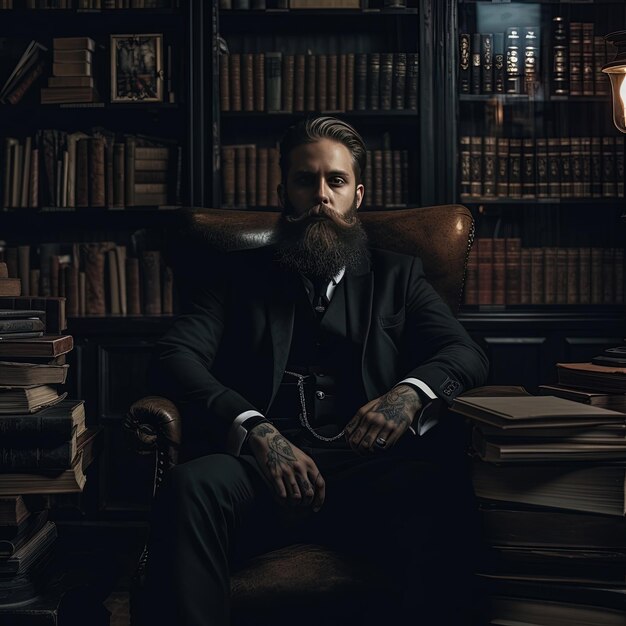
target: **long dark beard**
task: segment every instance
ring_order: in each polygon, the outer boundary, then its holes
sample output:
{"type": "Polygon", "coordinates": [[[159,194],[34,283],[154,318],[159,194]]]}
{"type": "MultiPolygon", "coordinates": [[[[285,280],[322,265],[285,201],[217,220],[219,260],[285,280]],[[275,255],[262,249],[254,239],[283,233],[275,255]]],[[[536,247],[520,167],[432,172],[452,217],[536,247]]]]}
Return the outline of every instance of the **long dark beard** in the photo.
{"type": "Polygon", "coordinates": [[[335,211],[322,205],[313,207],[301,216],[293,216],[293,207],[287,201],[279,225],[279,242],[277,246],[277,255],[279,263],[286,269],[305,274],[310,277],[329,278],[334,276],[344,267],[349,270],[356,268],[363,260],[368,258],[367,237],[362,225],[356,214],[356,197],[350,210],[346,215],[341,215],[335,211]]]}

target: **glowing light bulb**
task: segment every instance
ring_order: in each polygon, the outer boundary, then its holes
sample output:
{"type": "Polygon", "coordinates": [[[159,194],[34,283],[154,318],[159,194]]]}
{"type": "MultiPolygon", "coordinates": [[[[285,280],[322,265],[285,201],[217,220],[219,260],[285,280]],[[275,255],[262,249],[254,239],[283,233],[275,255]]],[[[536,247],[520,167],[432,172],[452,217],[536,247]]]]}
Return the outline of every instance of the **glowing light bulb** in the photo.
{"type": "Polygon", "coordinates": [[[626,127],[626,75],[624,75],[622,79],[621,85],[619,90],[619,94],[621,99],[622,105],[622,114],[624,118],[624,127],[626,127]]]}

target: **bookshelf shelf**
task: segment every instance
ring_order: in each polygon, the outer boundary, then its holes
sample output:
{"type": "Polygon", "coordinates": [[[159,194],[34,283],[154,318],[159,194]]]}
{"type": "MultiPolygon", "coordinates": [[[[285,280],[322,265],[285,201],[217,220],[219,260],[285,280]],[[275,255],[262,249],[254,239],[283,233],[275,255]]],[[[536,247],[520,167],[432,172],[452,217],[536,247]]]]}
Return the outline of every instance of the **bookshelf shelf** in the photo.
{"type": "Polygon", "coordinates": [[[279,16],[300,17],[309,18],[313,16],[325,16],[329,17],[338,16],[352,16],[356,17],[367,16],[374,16],[378,17],[391,16],[414,16],[418,14],[418,8],[394,9],[381,9],[374,8],[370,9],[335,9],[331,10],[315,9],[299,9],[295,10],[285,9],[243,10],[220,10],[220,19],[241,19],[247,17],[272,16],[274,17],[279,16]]]}
{"type": "Polygon", "coordinates": [[[526,103],[530,104],[539,103],[546,103],[550,102],[559,103],[595,102],[610,103],[610,96],[559,96],[553,95],[546,98],[534,98],[526,94],[459,94],[459,102],[499,102],[503,104],[515,104],[526,103]]]}
{"type": "Polygon", "coordinates": [[[527,197],[529,198],[461,198],[461,202],[466,205],[523,205],[534,204],[557,205],[567,205],[576,204],[583,205],[587,204],[596,205],[607,205],[624,204],[623,198],[542,198],[527,197]]]}

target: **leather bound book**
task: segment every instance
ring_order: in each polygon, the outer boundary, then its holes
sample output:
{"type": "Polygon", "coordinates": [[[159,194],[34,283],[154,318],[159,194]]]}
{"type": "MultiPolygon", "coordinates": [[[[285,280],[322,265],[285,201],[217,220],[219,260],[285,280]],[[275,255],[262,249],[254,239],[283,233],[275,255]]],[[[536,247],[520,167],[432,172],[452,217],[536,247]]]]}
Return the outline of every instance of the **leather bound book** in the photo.
{"type": "Polygon", "coordinates": [[[380,110],[391,110],[392,106],[393,65],[393,61],[394,55],[391,53],[382,53],[380,56],[381,67],[380,68],[380,110]]]}
{"type": "Polygon", "coordinates": [[[160,251],[144,251],[141,255],[142,262],[141,267],[143,300],[144,306],[143,311],[144,315],[161,315],[161,283],[160,276],[161,272],[160,255],[160,251]]]}
{"type": "Polygon", "coordinates": [[[562,247],[557,248],[556,267],[556,297],[555,304],[567,304],[567,300],[568,278],[567,274],[568,264],[568,260],[567,249],[562,247]]]}
{"type": "Polygon", "coordinates": [[[31,158],[29,188],[29,196],[28,207],[35,208],[39,206],[39,152],[38,148],[33,148],[31,152],[31,158]]]}
{"type": "Polygon", "coordinates": [[[294,62],[294,103],[293,107],[295,112],[303,112],[305,109],[305,78],[306,56],[303,54],[296,54],[294,62]]]}
{"type": "Polygon", "coordinates": [[[86,285],[86,315],[102,316],[106,315],[106,302],[104,276],[105,260],[105,256],[113,245],[111,242],[95,242],[89,243],[81,244],[82,252],[85,263],[86,285]]]}
{"type": "Polygon", "coordinates": [[[219,57],[219,76],[220,98],[220,103],[221,111],[230,111],[230,82],[229,59],[229,55],[220,52],[219,57]]]}
{"type": "Polygon", "coordinates": [[[118,287],[120,306],[120,315],[127,315],[128,310],[127,301],[126,270],[125,271],[127,250],[125,245],[118,244],[115,247],[114,251],[116,255],[116,262],[118,277],[118,287]]]}
{"type": "Polygon", "coordinates": [[[524,80],[524,93],[533,96],[536,94],[539,84],[540,78],[539,74],[540,60],[540,45],[538,27],[524,27],[522,31],[524,46],[523,56],[524,80]]]}
{"type": "Polygon", "coordinates": [[[583,189],[584,187],[583,180],[581,144],[581,139],[578,137],[570,137],[570,158],[572,182],[572,197],[579,198],[583,197],[583,189]]]}
{"type": "Polygon", "coordinates": [[[560,164],[561,192],[561,198],[571,198],[573,195],[573,186],[571,164],[571,142],[569,137],[560,137],[560,149],[561,153],[560,164]]]}
{"type": "Polygon", "coordinates": [[[582,58],[582,22],[571,22],[569,30],[569,77],[570,87],[569,94],[572,96],[579,96],[583,95],[582,58]]]}
{"type": "Polygon", "coordinates": [[[585,198],[590,198],[592,194],[591,193],[591,137],[581,137],[581,150],[582,172],[582,178],[583,182],[582,187],[582,196],[585,198]]]}
{"type": "Polygon", "coordinates": [[[459,165],[460,194],[461,200],[469,200],[471,188],[470,181],[470,136],[460,136],[459,165]]]}
{"type": "Polygon", "coordinates": [[[367,78],[367,109],[373,111],[379,109],[380,91],[380,78],[381,56],[379,53],[371,53],[368,55],[367,78]]]}
{"type": "Polygon", "coordinates": [[[261,112],[266,110],[265,93],[265,57],[264,53],[256,53],[253,57],[254,103],[254,111],[261,112]]]}
{"type": "Polygon", "coordinates": [[[117,316],[120,315],[120,288],[116,253],[114,249],[107,250],[105,261],[106,289],[107,310],[109,314],[117,316]]]}
{"type": "Polygon", "coordinates": [[[222,146],[221,153],[222,185],[222,202],[225,207],[231,208],[235,206],[235,146],[222,146]]]}
{"type": "Polygon", "coordinates": [[[328,79],[327,75],[328,61],[326,53],[317,55],[316,80],[316,110],[320,112],[326,111],[328,107],[327,94],[327,85],[328,79]]]}
{"type": "Polygon", "coordinates": [[[77,207],[87,207],[89,203],[89,138],[81,138],[77,141],[76,148],[76,182],[75,201],[77,207]]]}
{"type": "Polygon", "coordinates": [[[240,54],[229,54],[229,61],[230,87],[230,111],[242,111],[242,106],[241,74],[241,58],[240,54]]]}
{"type": "Polygon", "coordinates": [[[497,157],[496,180],[496,194],[498,198],[507,198],[509,194],[509,138],[498,138],[497,143],[497,157]]]}
{"type": "Polygon", "coordinates": [[[126,284],[127,292],[128,314],[131,315],[141,315],[141,297],[139,273],[139,263],[137,258],[131,257],[126,257],[126,284]]]}
{"type": "Polygon", "coordinates": [[[89,140],[88,146],[89,150],[89,206],[102,208],[105,207],[105,141],[103,137],[94,137],[89,140]]]}
{"type": "Polygon", "coordinates": [[[608,305],[613,304],[615,299],[614,270],[613,248],[602,248],[602,304],[608,305]]]}
{"type": "Polygon", "coordinates": [[[277,187],[281,179],[281,175],[279,163],[279,152],[277,148],[268,148],[268,196],[269,206],[278,207],[278,200],[277,187]]]}
{"type": "Polygon", "coordinates": [[[253,55],[250,53],[240,55],[241,65],[241,72],[242,106],[243,111],[249,112],[254,111],[254,85],[253,62],[253,55]]]}
{"type": "Polygon", "coordinates": [[[595,71],[594,64],[594,24],[590,22],[584,22],[582,25],[582,80],[583,96],[594,96],[594,75],[595,71]]]}
{"type": "Polygon", "coordinates": [[[114,143],[113,148],[113,206],[116,208],[123,208],[125,205],[125,160],[124,143],[114,143]]]}
{"type": "Polygon", "coordinates": [[[505,242],[506,256],[505,262],[506,264],[505,268],[506,274],[505,283],[506,287],[505,304],[510,305],[519,305],[521,302],[521,238],[507,238],[505,242]]]}
{"type": "Polygon", "coordinates": [[[30,251],[31,253],[30,245],[26,244],[27,245],[21,245],[17,247],[18,265],[18,277],[21,281],[21,290],[23,295],[31,295],[30,284],[30,251]]]}
{"type": "Polygon", "coordinates": [[[384,198],[383,193],[383,157],[382,150],[373,150],[373,166],[372,170],[373,180],[373,193],[372,195],[374,207],[381,208],[383,205],[384,198]]]}
{"type": "Polygon", "coordinates": [[[531,249],[531,304],[536,305],[545,304],[544,287],[544,252],[543,248],[535,247],[531,249]]]}
{"type": "Polygon", "coordinates": [[[266,95],[266,103],[267,111],[276,112],[281,111],[282,101],[282,82],[281,78],[282,70],[282,52],[265,52],[265,73],[266,95]]]}
{"type": "Polygon", "coordinates": [[[251,145],[245,147],[246,169],[246,189],[247,201],[246,203],[248,207],[256,207],[258,203],[257,194],[257,183],[256,179],[257,169],[256,145],[251,145]]]}
{"type": "Polygon", "coordinates": [[[257,204],[262,207],[268,206],[268,152],[267,148],[257,148],[257,173],[256,177],[257,185],[257,204]]]}
{"type": "Polygon", "coordinates": [[[351,111],[355,109],[355,53],[347,53],[347,74],[346,97],[346,110],[351,111]]]}
{"type": "Polygon", "coordinates": [[[559,138],[553,137],[548,138],[548,193],[550,198],[559,198],[561,194],[560,187],[560,145],[559,138]]]}
{"type": "Polygon", "coordinates": [[[559,16],[552,19],[552,61],[551,90],[553,95],[569,95],[569,62],[568,31],[567,26],[564,18],[559,16]]]}
{"type": "Polygon", "coordinates": [[[536,186],[535,184],[537,198],[548,198],[548,161],[547,140],[544,138],[538,138],[535,140],[536,146],[536,160],[535,164],[536,168],[536,186]]]}
{"type": "Polygon", "coordinates": [[[65,266],[64,270],[65,274],[66,294],[66,312],[69,318],[78,316],[79,310],[79,300],[78,267],[74,264],[70,264],[65,266]]]}
{"type": "Polygon", "coordinates": [[[163,267],[162,314],[165,315],[173,315],[173,274],[172,270],[169,266],[163,267]]]}
{"type": "Polygon", "coordinates": [[[489,94],[493,93],[494,89],[493,58],[493,33],[480,34],[481,40],[481,93],[485,94],[489,94]]]}
{"type": "Polygon", "coordinates": [[[509,197],[514,198],[521,198],[522,194],[522,140],[517,138],[509,138],[509,197]]]}
{"type": "Polygon", "coordinates": [[[602,72],[602,68],[609,60],[607,55],[605,38],[602,36],[594,36],[594,89],[595,95],[602,96],[607,96],[611,95],[610,81],[607,75],[602,72]]]}
{"type": "Polygon", "coordinates": [[[602,197],[611,198],[616,197],[616,179],[615,156],[615,139],[612,137],[602,137],[602,197]]]}
{"type": "Polygon", "coordinates": [[[557,282],[558,278],[557,273],[557,262],[558,252],[556,247],[544,247],[544,303],[548,305],[552,305],[557,303],[557,282]]]}
{"type": "Polygon", "coordinates": [[[482,137],[478,136],[470,136],[470,193],[472,198],[480,198],[482,195],[483,179],[483,160],[482,137]]]}
{"type": "Polygon", "coordinates": [[[114,184],[113,163],[114,157],[113,153],[114,147],[112,142],[106,140],[105,145],[105,205],[109,208],[114,208],[114,193],[113,188],[114,184]]]}
{"type": "Polygon", "coordinates": [[[591,303],[591,249],[588,247],[579,247],[579,251],[578,255],[579,261],[579,303],[584,305],[591,303]]]}
{"type": "Polygon", "coordinates": [[[614,288],[614,304],[624,304],[625,301],[624,296],[624,248],[613,248],[613,266],[614,288]]]}
{"type": "Polygon", "coordinates": [[[16,339],[3,339],[0,343],[0,357],[30,357],[34,358],[47,357],[54,357],[68,353],[73,349],[73,339],[71,335],[44,335],[39,337],[16,339]]]}
{"type": "Polygon", "coordinates": [[[530,296],[532,273],[532,256],[529,248],[522,248],[520,256],[521,261],[520,266],[520,304],[530,304],[530,296]]]}
{"type": "Polygon", "coordinates": [[[401,110],[405,109],[406,78],[407,64],[407,57],[406,53],[399,52],[394,55],[393,75],[392,84],[392,108],[395,110],[401,110]]]}
{"type": "Polygon", "coordinates": [[[483,138],[483,185],[482,196],[493,198],[496,196],[496,162],[497,158],[496,153],[496,137],[489,136],[483,138]]]}
{"type": "Polygon", "coordinates": [[[591,304],[602,304],[603,294],[602,268],[603,264],[603,250],[599,247],[591,247],[591,261],[590,265],[591,273],[591,304]]]}
{"type": "Polygon", "coordinates": [[[465,280],[464,291],[464,303],[467,305],[478,305],[478,267],[477,246],[475,243],[472,247],[468,257],[465,280]]]}
{"type": "Polygon", "coordinates": [[[471,69],[470,73],[471,91],[472,94],[481,94],[481,37],[480,33],[473,33],[471,37],[471,69]]]}
{"type": "Polygon", "coordinates": [[[471,41],[469,33],[460,33],[459,36],[459,91],[463,94],[469,94],[471,91],[471,41]]]}
{"type": "Polygon", "coordinates": [[[281,91],[282,99],[282,111],[291,113],[294,109],[294,101],[295,57],[291,54],[287,54],[283,56],[282,79],[282,87],[281,91]]]}
{"type": "Polygon", "coordinates": [[[602,197],[602,178],[603,174],[602,159],[602,152],[601,137],[591,137],[591,197],[602,197]]]}
{"type": "Polygon", "coordinates": [[[134,137],[127,137],[125,141],[125,156],[124,160],[125,170],[124,174],[125,178],[125,187],[124,192],[125,202],[127,207],[135,206],[135,174],[136,166],[135,159],[136,141],[134,137]]]}
{"type": "Polygon", "coordinates": [[[567,252],[567,304],[572,305],[576,305],[580,303],[579,290],[579,250],[575,247],[568,247],[567,252]]]}
{"type": "Polygon", "coordinates": [[[367,96],[368,63],[367,53],[357,53],[355,56],[355,78],[354,82],[355,86],[355,110],[366,110],[368,105],[367,96]]]}
{"type": "Polygon", "coordinates": [[[316,110],[316,63],[317,59],[316,55],[311,54],[307,54],[305,60],[305,111],[312,112],[316,110]]]}
{"type": "Polygon", "coordinates": [[[492,300],[494,305],[504,305],[506,301],[506,238],[492,238],[493,244],[493,295],[492,300]]]}
{"type": "Polygon", "coordinates": [[[393,205],[400,206],[403,202],[403,185],[402,174],[401,151],[396,149],[392,151],[393,165],[393,205]]]}
{"type": "Polygon", "coordinates": [[[478,305],[489,305],[493,304],[493,238],[478,238],[476,242],[478,253],[478,305]]]}
{"type": "Polygon", "coordinates": [[[19,278],[2,278],[0,281],[0,296],[20,296],[22,292],[21,281],[19,278]]]}
{"type": "Polygon", "coordinates": [[[535,167],[535,140],[532,138],[526,138],[522,140],[522,198],[534,198],[536,194],[535,167]]]}
{"type": "Polygon", "coordinates": [[[419,53],[415,52],[412,52],[407,54],[407,74],[406,85],[407,89],[406,94],[406,108],[413,111],[418,111],[419,87],[419,53]]]}
{"type": "Polygon", "coordinates": [[[246,193],[247,186],[246,169],[246,145],[237,145],[234,147],[235,153],[235,206],[239,208],[245,208],[247,200],[246,193]]]}
{"type": "Polygon", "coordinates": [[[338,57],[337,80],[337,108],[339,112],[347,112],[347,90],[348,86],[347,73],[348,69],[347,54],[339,54],[338,57]]]}
{"type": "Polygon", "coordinates": [[[625,198],[625,154],[624,137],[620,136],[615,138],[615,159],[616,181],[616,196],[619,198],[625,198]]]}
{"type": "Polygon", "coordinates": [[[513,94],[518,94],[522,93],[523,59],[522,52],[522,47],[523,43],[521,39],[520,30],[518,27],[512,27],[507,29],[505,42],[506,48],[506,93],[513,94]]]}
{"type": "Polygon", "coordinates": [[[505,75],[506,67],[504,45],[504,33],[494,33],[493,38],[493,56],[494,92],[500,94],[505,93],[506,83],[505,75]]]}
{"type": "Polygon", "coordinates": [[[327,111],[336,112],[338,111],[338,54],[329,54],[327,57],[327,86],[326,90],[327,94],[327,104],[326,102],[327,111]]]}

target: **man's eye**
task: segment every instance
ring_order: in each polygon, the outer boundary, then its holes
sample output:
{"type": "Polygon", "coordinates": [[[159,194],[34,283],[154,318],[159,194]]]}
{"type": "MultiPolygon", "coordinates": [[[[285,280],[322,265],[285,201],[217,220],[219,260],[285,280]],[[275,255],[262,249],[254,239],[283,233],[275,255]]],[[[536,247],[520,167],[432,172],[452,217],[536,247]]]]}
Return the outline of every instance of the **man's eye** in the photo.
{"type": "Polygon", "coordinates": [[[345,180],[343,178],[339,177],[335,177],[331,179],[331,184],[336,185],[341,185],[345,184],[345,180]]]}

